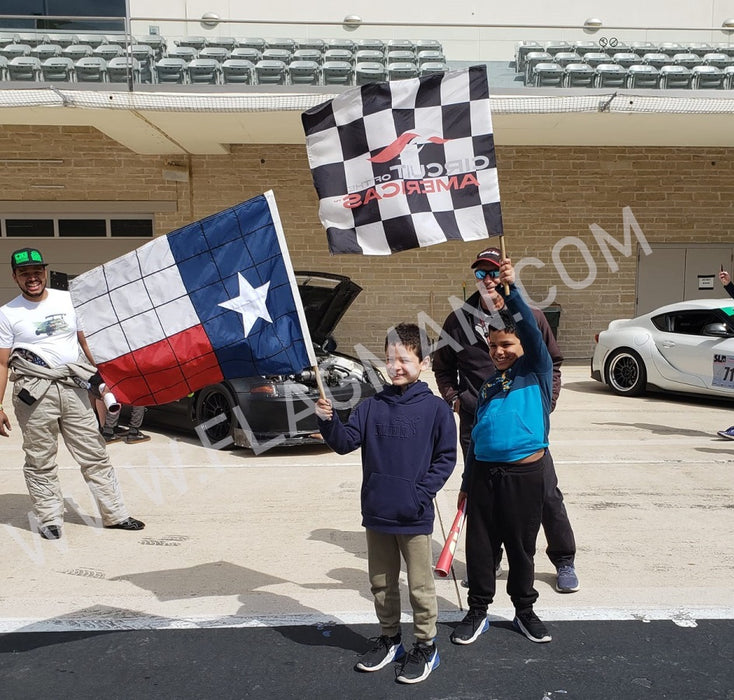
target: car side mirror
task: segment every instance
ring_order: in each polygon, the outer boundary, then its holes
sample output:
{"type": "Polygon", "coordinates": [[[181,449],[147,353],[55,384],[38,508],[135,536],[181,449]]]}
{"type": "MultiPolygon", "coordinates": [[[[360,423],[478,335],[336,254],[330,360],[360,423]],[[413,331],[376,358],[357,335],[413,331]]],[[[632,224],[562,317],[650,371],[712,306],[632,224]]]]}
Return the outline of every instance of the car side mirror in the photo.
{"type": "Polygon", "coordinates": [[[726,324],[722,322],[716,322],[704,325],[702,333],[706,336],[723,337],[726,338],[734,334],[728,329],[726,324]]]}

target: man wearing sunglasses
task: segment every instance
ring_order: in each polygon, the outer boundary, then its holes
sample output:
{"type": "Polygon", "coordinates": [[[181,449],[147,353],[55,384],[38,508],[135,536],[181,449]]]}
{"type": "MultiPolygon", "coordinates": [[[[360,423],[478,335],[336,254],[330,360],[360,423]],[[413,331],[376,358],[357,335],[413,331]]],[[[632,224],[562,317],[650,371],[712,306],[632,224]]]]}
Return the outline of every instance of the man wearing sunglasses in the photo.
{"type": "MultiPolygon", "coordinates": [[[[59,540],[63,521],[64,505],[56,464],[59,433],[63,437],[66,447],[77,462],[98,506],[104,527],[126,530],[141,530],[145,524],[129,515],[88,398],[89,381],[97,373],[87,343],[77,325],[77,317],[68,292],[47,288],[46,264],[40,252],[32,247],[14,251],[11,257],[12,275],[22,294],[0,308],[0,400],[4,397],[10,370],[14,385],[12,395],[14,413],[22,434],[25,456],[24,475],[42,538],[59,540]]],[[[9,418],[0,402],[0,435],[7,437],[12,427],[9,418]]]]}
{"type": "MultiPolygon", "coordinates": [[[[499,283],[501,251],[493,246],[480,252],[472,264],[478,291],[471,295],[462,306],[447,317],[442,329],[442,340],[433,356],[433,368],[440,393],[459,415],[459,437],[465,462],[473,426],[479,389],[485,380],[497,371],[489,355],[487,338],[491,327],[504,327],[503,314],[507,314],[503,297],[496,289],[499,283]]],[[[557,483],[557,478],[551,459],[546,476],[546,489],[542,523],[548,544],[546,552],[557,571],[556,589],[560,592],[569,593],[578,590],[579,585],[574,566],[575,552],[575,539],[557,483]]],[[[553,361],[553,390],[551,410],[554,409],[561,386],[561,366],[563,357],[543,312],[533,307],[532,311],[553,361]]]]}

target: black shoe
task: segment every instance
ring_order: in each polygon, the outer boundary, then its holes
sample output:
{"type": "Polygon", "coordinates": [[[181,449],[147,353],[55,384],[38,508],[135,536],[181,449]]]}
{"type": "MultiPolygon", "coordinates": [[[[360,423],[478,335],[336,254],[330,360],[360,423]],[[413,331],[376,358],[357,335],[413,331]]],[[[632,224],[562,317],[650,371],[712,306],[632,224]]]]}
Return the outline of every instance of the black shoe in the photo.
{"type": "Polygon", "coordinates": [[[110,444],[122,440],[122,436],[113,431],[106,430],[102,430],[101,433],[104,440],[106,444],[110,444]]]}
{"type": "Polygon", "coordinates": [[[533,611],[532,608],[525,611],[516,611],[516,615],[513,621],[513,625],[531,641],[538,643],[550,642],[552,638],[546,627],[533,611]]]}
{"type": "Polygon", "coordinates": [[[471,608],[452,633],[450,637],[451,642],[461,645],[467,645],[473,643],[482,634],[488,630],[489,626],[486,611],[478,608],[471,608]]]}
{"type": "Polygon", "coordinates": [[[133,531],[142,530],[146,525],[141,521],[131,517],[129,517],[119,523],[112,525],[104,526],[108,529],[120,529],[124,530],[133,531]]]}
{"type": "Polygon", "coordinates": [[[411,684],[420,682],[426,679],[434,669],[438,667],[440,663],[440,658],[435,643],[416,642],[411,650],[405,658],[400,669],[396,675],[396,681],[402,683],[411,684]]]}
{"type": "Polygon", "coordinates": [[[360,659],[355,666],[355,670],[370,672],[376,671],[382,669],[390,663],[401,658],[405,655],[405,650],[402,644],[400,635],[399,634],[391,638],[385,635],[369,640],[375,643],[373,647],[360,657],[360,659]]]}
{"type": "Polygon", "coordinates": [[[151,439],[150,436],[144,434],[135,428],[131,428],[124,437],[125,443],[130,444],[138,443],[148,441],[151,439]]]}
{"type": "Polygon", "coordinates": [[[56,540],[60,539],[61,535],[61,527],[54,525],[40,525],[39,528],[39,532],[41,536],[45,539],[50,540],[56,540]]]}

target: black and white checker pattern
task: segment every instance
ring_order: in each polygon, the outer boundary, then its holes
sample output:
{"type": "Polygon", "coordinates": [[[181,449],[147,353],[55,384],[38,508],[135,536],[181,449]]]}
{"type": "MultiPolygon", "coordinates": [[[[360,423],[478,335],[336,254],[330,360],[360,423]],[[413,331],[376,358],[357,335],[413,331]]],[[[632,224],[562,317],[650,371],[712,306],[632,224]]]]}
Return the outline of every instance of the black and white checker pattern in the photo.
{"type": "Polygon", "coordinates": [[[503,233],[486,67],[477,65],[468,69],[413,79],[368,84],[347,92],[302,114],[310,166],[320,202],[319,215],[327,231],[330,252],[381,255],[436,244],[451,239],[476,240],[503,233]]]}

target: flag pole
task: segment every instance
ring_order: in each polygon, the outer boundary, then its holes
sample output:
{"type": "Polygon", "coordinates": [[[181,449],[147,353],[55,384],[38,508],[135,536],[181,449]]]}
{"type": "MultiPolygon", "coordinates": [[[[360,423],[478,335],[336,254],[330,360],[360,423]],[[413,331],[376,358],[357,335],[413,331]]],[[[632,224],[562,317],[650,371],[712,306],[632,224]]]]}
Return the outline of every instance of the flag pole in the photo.
{"type": "MultiPolygon", "coordinates": [[[[500,247],[502,259],[506,259],[506,253],[504,235],[500,233],[499,237],[500,247]]],[[[504,291],[506,296],[510,294],[509,286],[505,281],[504,285],[504,291]]]]}
{"type": "Polygon", "coordinates": [[[318,365],[311,367],[314,372],[319,393],[321,399],[326,399],[325,391],[322,379],[318,365]]]}
{"type": "Polygon", "coordinates": [[[316,356],[310,334],[305,313],[299,292],[283,229],[273,191],[268,189],[263,195],[268,203],[284,264],[288,277],[306,349],[311,369],[314,373],[320,398],[326,399],[325,391],[316,356]]]}

